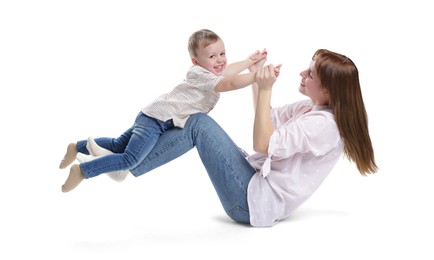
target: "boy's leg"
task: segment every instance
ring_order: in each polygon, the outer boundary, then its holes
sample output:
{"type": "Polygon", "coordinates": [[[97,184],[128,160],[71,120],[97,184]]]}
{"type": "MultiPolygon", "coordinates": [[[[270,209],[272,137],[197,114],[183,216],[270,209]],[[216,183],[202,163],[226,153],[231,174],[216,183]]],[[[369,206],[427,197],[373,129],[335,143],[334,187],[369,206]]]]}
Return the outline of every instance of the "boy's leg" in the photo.
{"type": "MultiPolygon", "coordinates": [[[[101,174],[110,172],[128,170],[137,166],[150,152],[161,135],[165,132],[168,127],[173,126],[171,122],[163,122],[150,118],[142,113],[140,113],[136,119],[133,129],[126,132],[127,133],[132,132],[131,136],[124,150],[119,153],[113,149],[102,146],[103,147],[114,152],[113,154],[109,154],[88,162],[82,163],[80,166],[85,177],[86,178],[91,178],[101,174]]],[[[94,140],[100,145],[99,139],[94,140]]],[[[125,145],[123,141],[120,145],[121,147],[125,145]]],[[[112,143],[116,143],[117,139],[112,141],[112,143]]]]}
{"type": "MultiPolygon", "coordinates": [[[[80,157],[85,159],[86,161],[90,161],[91,159],[113,153],[110,150],[100,147],[91,136],[88,139],[86,149],[91,153],[90,157],[94,157],[92,158],[81,156],[80,157]]],[[[131,172],[128,170],[123,170],[125,171],[120,171],[108,172],[107,175],[108,176],[112,179],[118,182],[120,182],[124,181],[129,174],[131,172]]],[[[77,159],[80,160],[79,155],[83,155],[80,153],[78,154],[77,155],[77,159]]]]}

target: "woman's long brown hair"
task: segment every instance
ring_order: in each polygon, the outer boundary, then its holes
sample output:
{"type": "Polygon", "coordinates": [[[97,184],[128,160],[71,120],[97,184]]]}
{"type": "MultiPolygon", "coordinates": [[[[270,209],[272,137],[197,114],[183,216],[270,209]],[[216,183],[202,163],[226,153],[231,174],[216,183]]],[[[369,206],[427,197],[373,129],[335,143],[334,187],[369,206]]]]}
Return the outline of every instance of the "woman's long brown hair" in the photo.
{"type": "Polygon", "coordinates": [[[358,170],[362,175],[377,172],[377,166],[375,162],[374,153],[369,133],[367,115],[363,101],[357,68],[351,59],[343,55],[323,49],[319,49],[315,53],[313,57],[315,61],[315,68],[323,89],[328,93],[330,105],[333,110],[335,118],[341,137],[344,142],[344,153],[350,161],[355,162],[358,170]]]}

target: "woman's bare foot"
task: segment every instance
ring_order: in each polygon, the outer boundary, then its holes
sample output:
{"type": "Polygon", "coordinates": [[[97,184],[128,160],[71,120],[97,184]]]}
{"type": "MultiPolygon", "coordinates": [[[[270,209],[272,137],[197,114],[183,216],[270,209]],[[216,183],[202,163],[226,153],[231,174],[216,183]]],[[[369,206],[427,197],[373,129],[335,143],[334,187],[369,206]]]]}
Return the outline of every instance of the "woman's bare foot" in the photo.
{"type": "Polygon", "coordinates": [[[63,169],[70,165],[76,158],[77,153],[76,144],[74,143],[70,143],[67,148],[67,151],[59,166],[60,169],[63,169]]]}
{"type": "Polygon", "coordinates": [[[80,167],[79,164],[75,164],[71,166],[69,175],[66,181],[62,187],[62,192],[68,192],[72,190],[78,186],[84,178],[84,176],[80,167]]]}

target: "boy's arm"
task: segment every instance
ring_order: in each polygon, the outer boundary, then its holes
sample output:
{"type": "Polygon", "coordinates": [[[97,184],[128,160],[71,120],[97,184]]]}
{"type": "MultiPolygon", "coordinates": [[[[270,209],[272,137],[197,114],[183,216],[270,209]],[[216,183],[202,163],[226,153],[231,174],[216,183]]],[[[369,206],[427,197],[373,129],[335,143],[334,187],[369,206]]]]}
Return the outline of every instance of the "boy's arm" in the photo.
{"type": "Polygon", "coordinates": [[[217,92],[223,92],[240,89],[250,85],[254,82],[255,82],[255,78],[256,72],[252,72],[248,73],[238,74],[231,76],[226,76],[218,83],[214,89],[217,92]]]}
{"type": "Polygon", "coordinates": [[[267,56],[267,52],[264,48],[263,52],[257,51],[251,55],[247,59],[229,64],[226,67],[224,72],[224,76],[232,76],[238,74],[253,65],[260,61],[265,59],[266,61],[267,56]]]}

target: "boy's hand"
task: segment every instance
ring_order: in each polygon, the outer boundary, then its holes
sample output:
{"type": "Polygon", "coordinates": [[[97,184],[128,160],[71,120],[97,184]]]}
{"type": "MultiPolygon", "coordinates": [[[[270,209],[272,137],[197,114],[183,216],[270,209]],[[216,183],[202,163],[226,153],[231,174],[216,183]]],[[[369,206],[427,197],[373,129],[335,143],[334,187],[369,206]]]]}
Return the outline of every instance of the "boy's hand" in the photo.
{"type": "Polygon", "coordinates": [[[262,52],[258,50],[249,56],[250,59],[256,63],[257,62],[263,59],[266,59],[268,53],[266,49],[264,48],[262,52]]]}
{"type": "Polygon", "coordinates": [[[267,59],[267,55],[268,53],[265,47],[261,53],[259,50],[249,56],[249,58],[255,63],[248,68],[250,72],[255,72],[261,68],[262,68],[265,63],[267,59]]]}

